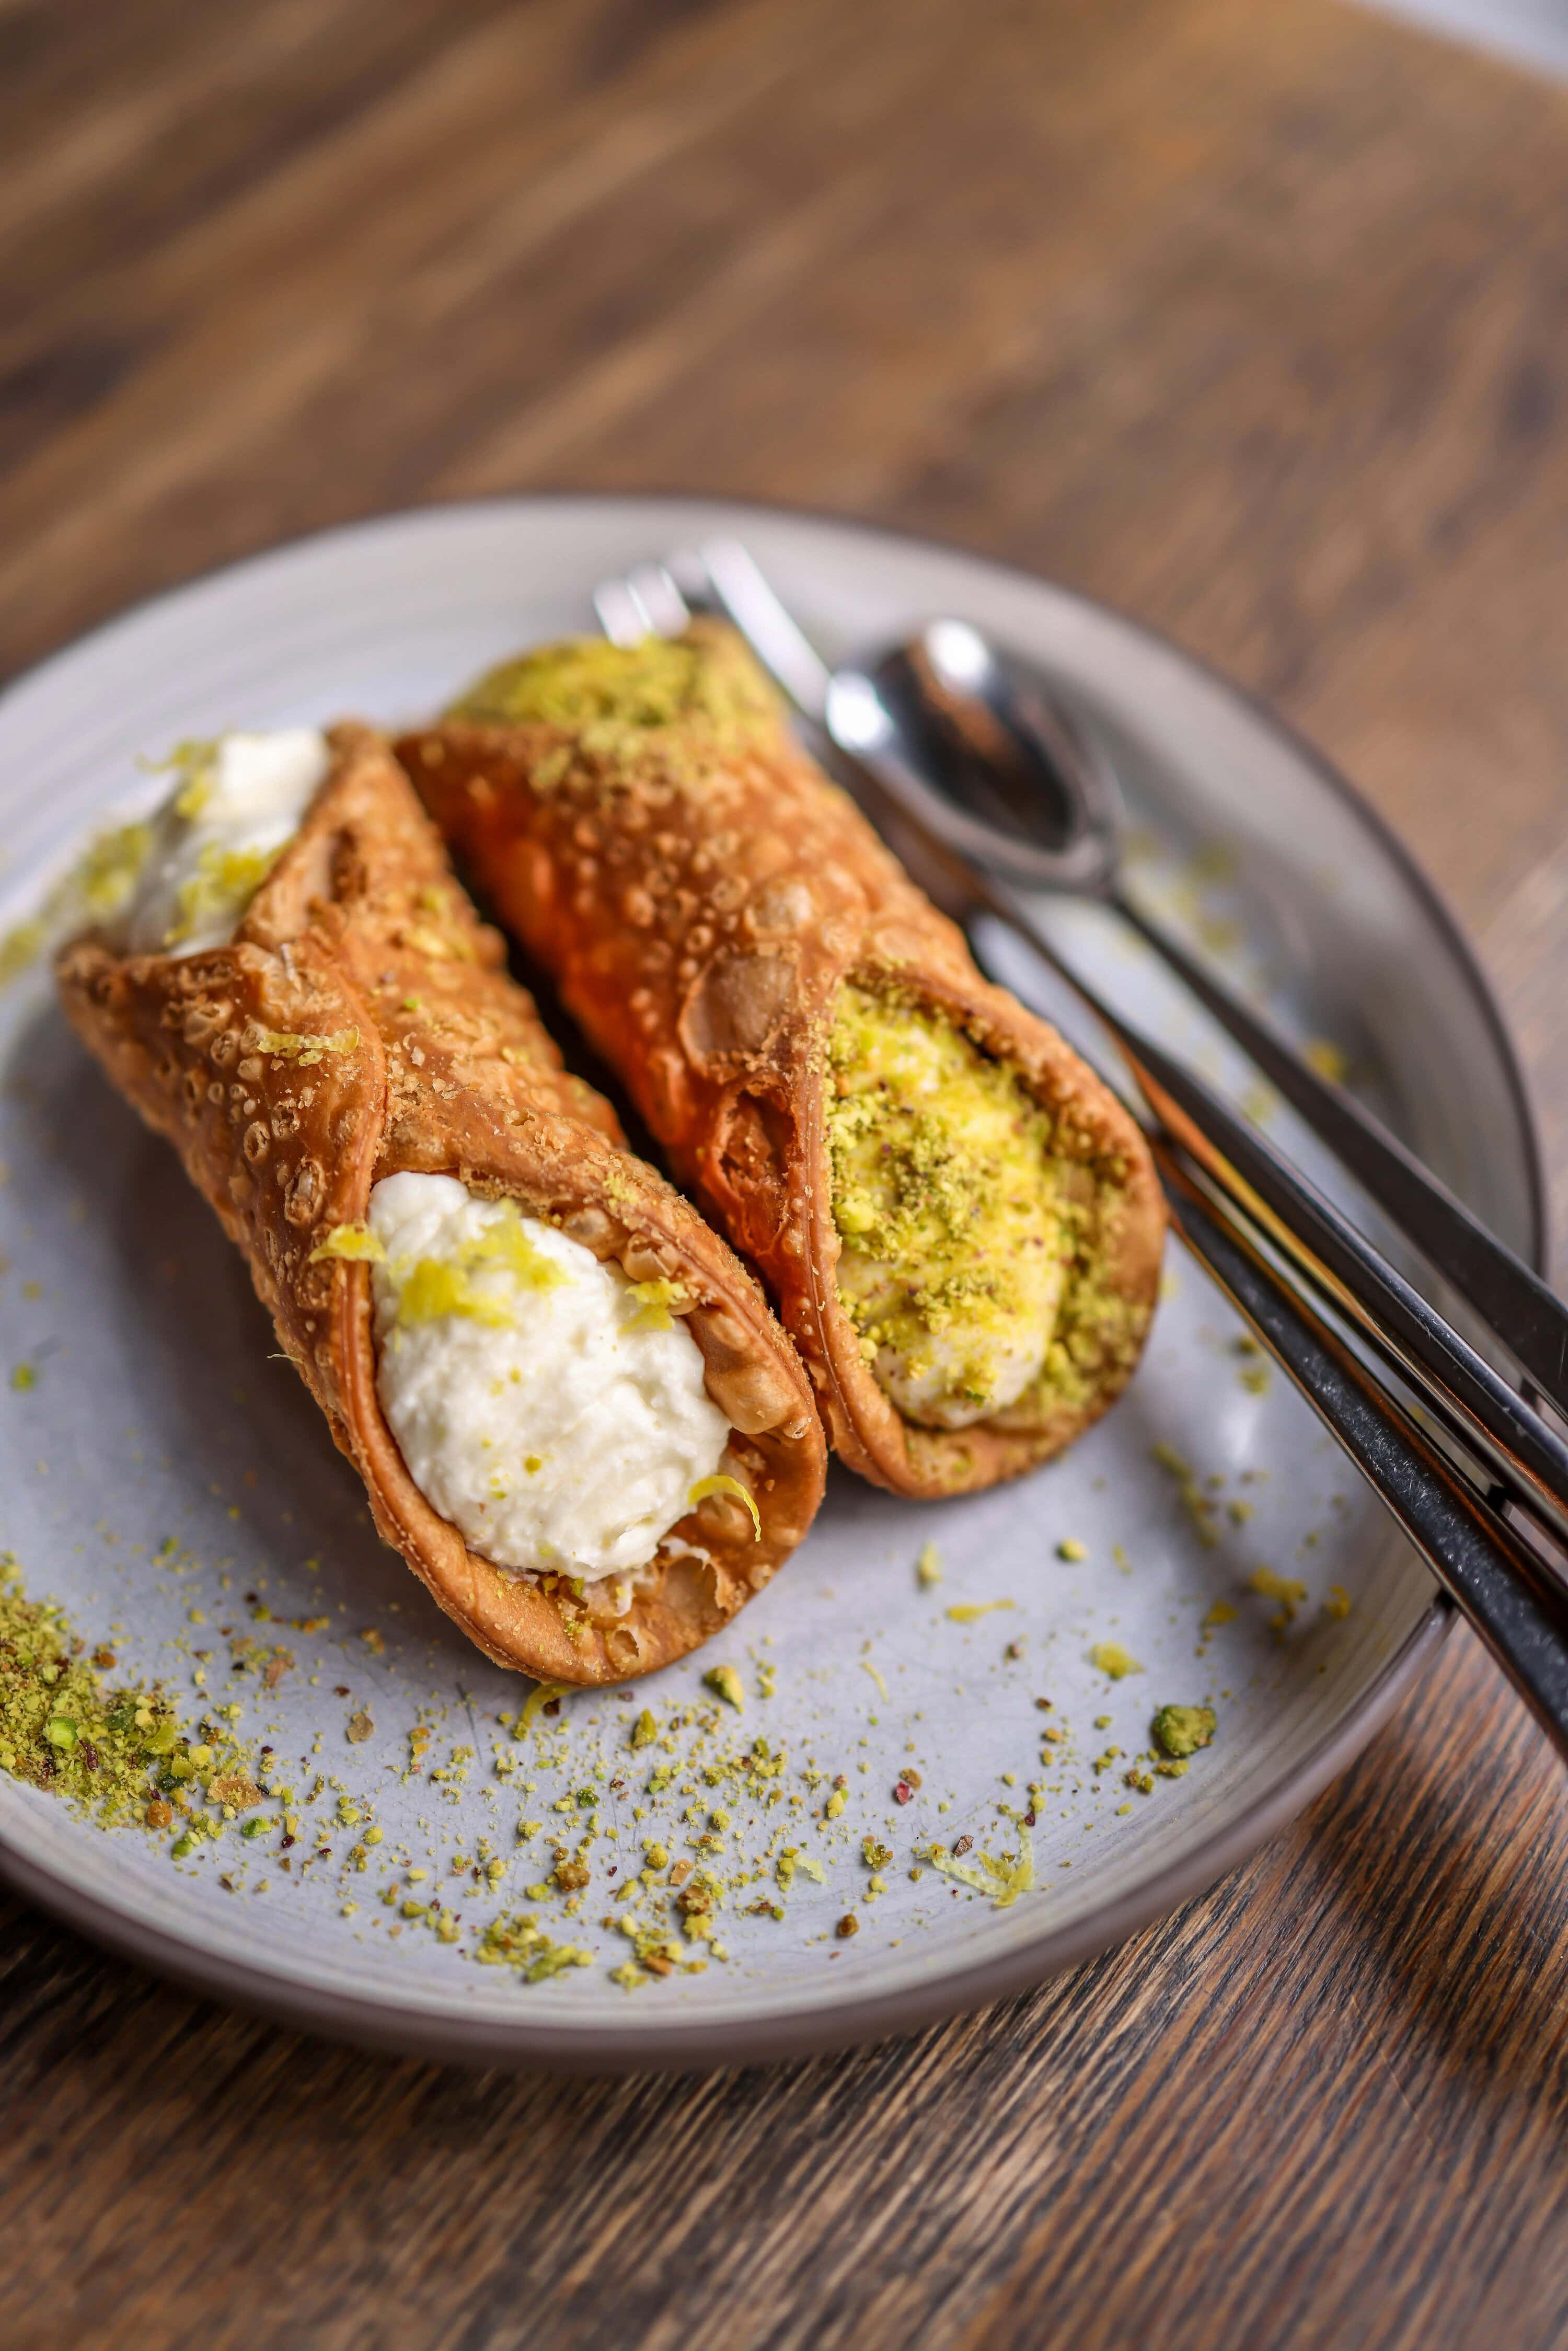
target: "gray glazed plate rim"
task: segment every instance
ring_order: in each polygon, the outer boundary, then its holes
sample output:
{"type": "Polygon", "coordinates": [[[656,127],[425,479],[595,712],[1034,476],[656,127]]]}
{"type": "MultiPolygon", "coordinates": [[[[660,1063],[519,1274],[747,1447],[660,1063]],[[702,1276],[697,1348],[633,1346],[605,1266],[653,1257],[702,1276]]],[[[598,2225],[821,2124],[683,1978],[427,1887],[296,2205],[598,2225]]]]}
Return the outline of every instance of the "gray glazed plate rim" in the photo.
{"type": "MultiPolygon", "coordinates": [[[[344,1995],[270,1965],[216,1959],[10,1845],[0,1832],[0,1875],[31,1900],[105,1947],[185,1986],[285,2024],[382,2051],[481,2066],[529,2065],[569,2071],[684,2070],[793,2058],[905,2034],[951,2016],[1003,2001],[1119,1943],[1203,1893],[1289,1823],[1354,1760],[1430,1664],[1454,1622],[1452,1604],[1439,1594],[1331,1731],[1219,1830],[1124,1895],[1004,1954],[948,1968],[931,1982],[838,2000],[828,2012],[768,2015],[718,2024],[673,2016],[650,2024],[534,2027],[434,2011],[421,2002],[344,1995]]],[[[1349,810],[1433,924],[1485,1027],[1515,1113],[1531,1227],[1529,1255],[1539,1269],[1546,1260],[1545,1191],[1538,1131],[1517,1055],[1493,994],[1458,924],[1401,840],[1325,756],[1256,697],[1159,632],[1105,603],[951,541],[779,502],[711,500],[682,492],[630,494],[569,491],[467,501],[387,513],[278,542],[131,603],[6,683],[5,699],[134,619],[143,619],[253,565],[393,527],[476,508],[525,520],[530,510],[565,506],[622,509],[709,506],[731,518],[739,511],[863,536],[892,552],[949,554],[988,574],[1103,615],[1242,707],[1349,810]]]]}

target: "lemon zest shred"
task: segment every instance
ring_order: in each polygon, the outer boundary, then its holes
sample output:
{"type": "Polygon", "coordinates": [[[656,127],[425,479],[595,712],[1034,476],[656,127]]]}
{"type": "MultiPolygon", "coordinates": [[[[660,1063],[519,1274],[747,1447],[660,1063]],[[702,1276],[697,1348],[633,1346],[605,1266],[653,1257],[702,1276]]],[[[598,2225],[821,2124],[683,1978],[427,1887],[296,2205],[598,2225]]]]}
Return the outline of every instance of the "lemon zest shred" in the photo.
{"type": "Polygon", "coordinates": [[[504,1214],[461,1250],[460,1266],[465,1272],[485,1264],[498,1264],[523,1288],[540,1290],[566,1285],[571,1278],[562,1268],[540,1250],[523,1230],[520,1212],[514,1202],[507,1200],[499,1204],[504,1214]]]}
{"type": "Polygon", "coordinates": [[[1111,1679],[1119,1680],[1131,1675],[1142,1673],[1145,1668],[1122,1645],[1112,1642],[1103,1642],[1093,1646],[1088,1652],[1089,1661],[1111,1679]]]}
{"type": "Polygon", "coordinates": [[[144,774],[178,773],[184,778],[172,802],[176,814],[186,821],[193,821],[212,801],[221,738],[182,738],[162,759],[140,756],[135,763],[144,774]]]}
{"type": "Polygon", "coordinates": [[[171,948],[187,939],[202,919],[223,915],[240,919],[281,854],[285,843],[269,850],[229,850],[211,842],[199,852],[196,872],[180,884],[175,893],[176,919],[164,934],[163,945],[171,948]]]}
{"type": "Polygon", "coordinates": [[[312,1264],[329,1259],[377,1263],[385,1261],[385,1249],[374,1233],[364,1224],[350,1222],[335,1226],[310,1254],[308,1262],[312,1264]]]}
{"type": "Polygon", "coordinates": [[[37,961],[47,944],[48,935],[43,920],[32,919],[19,923],[0,937],[0,987],[7,986],[19,977],[37,961]]]}
{"type": "Polygon", "coordinates": [[[298,1060],[304,1065],[312,1065],[328,1053],[345,1054],[357,1050],[361,1036],[357,1026],[334,1032],[318,1034],[279,1031],[259,1027],[253,1042],[246,1040],[249,1049],[277,1058],[298,1060]]]}
{"type": "Polygon", "coordinates": [[[956,1860],[936,1843],[927,1849],[925,1857],[936,1869],[972,1890],[990,1896],[998,1908],[1009,1908],[1020,1894],[1034,1889],[1036,1883],[1032,1842],[1021,1821],[1019,1825],[1019,1850],[1016,1855],[998,1860],[983,1851],[977,1857],[980,1867],[969,1867],[956,1860]]]}
{"type": "Polygon", "coordinates": [[[761,1541],[762,1524],[759,1510],[752,1494],[741,1481],[727,1474],[718,1473],[695,1481],[688,1490],[688,1507],[695,1508],[709,1495],[724,1494],[732,1496],[742,1501],[749,1511],[753,1521],[755,1541],[761,1541]]]}
{"type": "Polygon", "coordinates": [[[948,1620],[960,1624],[973,1623],[994,1612],[1013,1610],[1015,1604],[1011,1599],[1003,1599],[983,1604],[956,1604],[947,1607],[945,1614],[948,1620]]]}
{"type": "Polygon", "coordinates": [[[514,1740],[520,1740],[526,1738],[534,1721],[544,1707],[552,1700],[570,1695],[575,1686],[554,1681],[540,1681],[530,1693],[517,1715],[513,1731],[514,1740]]]}
{"type": "Polygon", "coordinates": [[[673,1328],[673,1308],[685,1308],[691,1302],[681,1283],[664,1279],[655,1279],[629,1284],[630,1296],[638,1302],[638,1310],[626,1325],[628,1332],[673,1328]]]}
{"type": "Polygon", "coordinates": [[[147,823],[138,822],[100,831],[89,843],[69,871],[48,891],[36,913],[0,935],[0,988],[20,978],[46,952],[88,923],[104,923],[120,911],[131,896],[152,846],[152,829],[147,823]]]}
{"type": "Polygon", "coordinates": [[[1266,1566],[1260,1566],[1248,1578],[1248,1588],[1263,1596],[1279,1600],[1292,1614],[1309,1596],[1306,1583],[1297,1579],[1283,1576],[1266,1566]]]}

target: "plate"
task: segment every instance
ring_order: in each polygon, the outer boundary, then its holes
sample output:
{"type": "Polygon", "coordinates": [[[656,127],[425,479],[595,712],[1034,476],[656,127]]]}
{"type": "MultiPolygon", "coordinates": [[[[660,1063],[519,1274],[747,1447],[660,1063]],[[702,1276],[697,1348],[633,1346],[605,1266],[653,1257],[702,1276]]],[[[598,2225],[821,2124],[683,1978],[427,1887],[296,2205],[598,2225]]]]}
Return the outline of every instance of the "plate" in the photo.
{"type": "MultiPolygon", "coordinates": [[[[1295,1395],[1245,1344],[1218,1293],[1174,1251],[1148,1359],[1117,1411],[1057,1466],[987,1496],[916,1508],[836,1473],[816,1530],[783,1574],[703,1654],[632,1689],[578,1694],[516,1726],[525,1686],[475,1654],[371,1532],[359,1485],[286,1363],[215,1221],[71,1040],[37,971],[1,999],[0,1543],[122,1676],[162,1680],[191,1719],[225,1704],[291,1793],[176,1857],[168,1835],[101,1827],[0,1774],[0,1866],[27,1894],[91,1934],[204,1991],[372,2045],[484,2063],[639,2067],[760,2059],[890,2033],[1018,1990],[1124,1937],[1238,1863],[1344,1767],[1434,1651],[1448,1620],[1428,1577],[1295,1395]],[[668,1865],[685,1856],[727,1886],[714,1943],[679,1939],[682,1965],[629,1985],[626,1917],[671,1925],[668,1865]],[[1151,1713],[1166,1701],[1212,1703],[1218,1735],[1180,1777],[1148,1771],[1151,1713]],[[493,1921],[522,1912],[590,1959],[537,1979],[496,1957],[493,1921]],[[553,1845],[590,1841],[576,1916],[548,1885],[553,1845]],[[721,1705],[702,1676],[721,1662],[738,1674],[745,1709],[721,1705]]],[[[1538,1262],[1542,1229],[1534,1140],[1511,1050],[1465,946],[1400,847],[1317,758],[1224,683],[1128,621],[1040,580],[922,541],[776,510],[673,499],[544,497],[432,509],[339,530],[257,558],[137,609],[34,671],[0,703],[6,870],[0,923],[16,922],[90,827],[162,789],[138,763],[186,736],[359,714],[390,724],[422,715],[486,664],[529,639],[589,626],[598,579],[701,534],[742,535],[830,653],[942,611],[965,613],[1052,670],[1113,745],[1134,809],[1138,884],[1293,1032],[1330,1058],[1498,1232],[1538,1262]]],[[[1150,961],[1094,909],[1049,909],[1106,987],[1311,1159],[1303,1137],[1150,961]]],[[[1022,951],[982,938],[981,951],[1103,1061],[1103,1046],[1022,951]]]]}

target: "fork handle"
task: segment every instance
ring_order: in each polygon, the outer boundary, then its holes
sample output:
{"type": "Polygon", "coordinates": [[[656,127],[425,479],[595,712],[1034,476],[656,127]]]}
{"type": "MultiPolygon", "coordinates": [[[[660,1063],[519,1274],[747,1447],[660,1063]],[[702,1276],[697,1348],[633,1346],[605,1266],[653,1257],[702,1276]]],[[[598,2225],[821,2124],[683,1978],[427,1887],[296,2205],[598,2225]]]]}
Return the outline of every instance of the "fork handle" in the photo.
{"type": "Polygon", "coordinates": [[[1484,1320],[1543,1395],[1568,1416],[1568,1307],[1416,1157],[1343,1089],[1322,1077],[1226,987],[1209,975],[1158,922],[1119,893],[1115,909],[1166,961],[1375,1201],[1484,1320]]]}

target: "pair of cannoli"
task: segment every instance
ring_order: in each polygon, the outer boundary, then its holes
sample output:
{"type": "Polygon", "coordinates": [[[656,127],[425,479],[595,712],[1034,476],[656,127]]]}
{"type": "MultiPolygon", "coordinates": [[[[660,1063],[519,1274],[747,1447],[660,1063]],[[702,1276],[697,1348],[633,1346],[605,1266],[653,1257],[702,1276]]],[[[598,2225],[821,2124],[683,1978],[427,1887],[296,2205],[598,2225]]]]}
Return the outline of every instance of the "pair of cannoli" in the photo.
{"type": "Polygon", "coordinates": [[[1163,1217],[1138,1129],[1055,1033],[977,975],[959,933],[918,893],[845,797],[796,748],[768,684],[730,632],[697,622],[682,641],[549,646],[485,677],[440,724],[392,747],[363,726],[188,747],[129,909],[61,956],[60,990],[77,1028],[149,1122],[169,1135],[245,1255],[286,1347],[365,1480],[378,1526],[475,1641],[497,1661],[572,1683],[630,1677],[691,1650],[763,1584],[805,1532],[822,1492],[826,1436],[852,1467],[898,1492],[930,1497],[974,1489],[1045,1460],[1107,1407],[1132,1373],[1152,1309],[1163,1217]],[[620,1078],[697,1208],[625,1148],[610,1105],[570,1074],[452,873],[441,836],[620,1078]]]}

